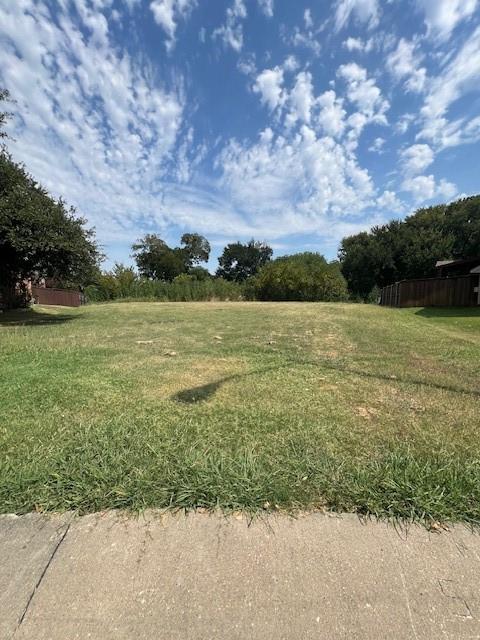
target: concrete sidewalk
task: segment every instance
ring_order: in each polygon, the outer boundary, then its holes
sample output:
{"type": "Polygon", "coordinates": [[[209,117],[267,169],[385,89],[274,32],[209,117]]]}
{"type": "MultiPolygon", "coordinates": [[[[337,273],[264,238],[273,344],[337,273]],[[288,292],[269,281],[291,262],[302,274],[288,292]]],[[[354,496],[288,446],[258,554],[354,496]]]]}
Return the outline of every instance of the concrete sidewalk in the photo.
{"type": "Polygon", "coordinates": [[[406,535],[383,523],[363,523],[353,516],[336,517],[314,514],[295,519],[277,516],[248,525],[246,519],[213,515],[160,515],[151,513],[136,519],[111,512],[86,517],[29,515],[0,517],[0,638],[20,640],[99,640],[302,639],[427,639],[449,638],[457,640],[480,638],[480,536],[460,526],[437,534],[413,526],[406,535]]]}

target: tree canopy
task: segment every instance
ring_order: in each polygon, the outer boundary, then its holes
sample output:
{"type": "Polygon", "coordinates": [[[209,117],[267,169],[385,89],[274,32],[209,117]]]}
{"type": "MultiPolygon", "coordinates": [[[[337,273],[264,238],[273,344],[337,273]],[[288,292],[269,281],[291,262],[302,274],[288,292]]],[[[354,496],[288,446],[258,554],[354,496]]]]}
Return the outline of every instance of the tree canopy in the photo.
{"type": "Polygon", "coordinates": [[[480,196],[471,196],[446,205],[438,205],[420,209],[403,221],[393,221],[385,225],[375,227],[369,232],[364,232],[343,239],[339,252],[343,275],[346,279],[351,293],[365,299],[374,287],[382,287],[403,279],[435,276],[435,264],[437,260],[474,257],[480,255],[480,196]]]}
{"type": "Polygon", "coordinates": [[[338,262],[328,263],[324,257],[317,253],[306,252],[288,256],[280,257],[270,262],[263,267],[255,279],[255,287],[256,297],[260,300],[283,301],[332,301],[345,300],[347,296],[347,286],[338,262]]]}
{"type": "Polygon", "coordinates": [[[23,305],[27,302],[26,293],[22,288],[22,283],[28,279],[35,280],[44,277],[53,278],[67,286],[85,285],[92,278],[98,267],[100,256],[94,237],[94,230],[84,228],[85,220],[76,216],[74,208],[68,208],[62,200],[56,201],[30,176],[22,165],[15,163],[4,149],[0,154],[0,287],[3,303],[9,306],[23,305]]]}
{"type": "Polygon", "coordinates": [[[246,245],[239,242],[227,245],[219,259],[219,267],[217,270],[216,275],[227,280],[241,282],[257,274],[260,269],[270,260],[273,252],[270,246],[264,243],[256,241],[252,239],[246,245]]]}
{"type": "Polygon", "coordinates": [[[133,255],[140,273],[144,278],[171,281],[179,275],[192,273],[193,276],[200,274],[198,263],[208,261],[210,250],[210,245],[206,238],[196,233],[182,235],[181,241],[182,247],[170,248],[165,241],[155,234],[148,234],[132,246],[133,255]]]}
{"type": "MultiPolygon", "coordinates": [[[[0,111],[0,139],[8,137],[7,133],[4,129],[6,122],[10,118],[12,114],[7,111],[0,111]]],[[[0,88],[0,102],[10,102],[11,100],[8,90],[0,88]]]]}

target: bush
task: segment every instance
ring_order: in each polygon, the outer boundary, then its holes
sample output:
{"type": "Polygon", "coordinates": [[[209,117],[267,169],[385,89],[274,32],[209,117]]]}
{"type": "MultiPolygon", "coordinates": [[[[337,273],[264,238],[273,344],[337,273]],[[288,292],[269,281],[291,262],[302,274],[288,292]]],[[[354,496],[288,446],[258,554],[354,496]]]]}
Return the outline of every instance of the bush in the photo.
{"type": "Polygon", "coordinates": [[[265,265],[255,279],[255,288],[256,296],[259,300],[282,301],[339,301],[348,299],[346,282],[340,271],[340,265],[336,262],[328,263],[322,255],[308,252],[289,256],[281,257],[265,265]]]}
{"type": "Polygon", "coordinates": [[[220,278],[204,280],[198,280],[193,276],[182,274],[170,282],[137,278],[128,285],[121,288],[112,284],[115,278],[111,276],[102,276],[97,283],[86,288],[85,293],[89,302],[101,302],[116,299],[155,300],[160,301],[197,301],[220,300],[240,300],[244,298],[243,286],[237,283],[227,281],[220,278]]]}

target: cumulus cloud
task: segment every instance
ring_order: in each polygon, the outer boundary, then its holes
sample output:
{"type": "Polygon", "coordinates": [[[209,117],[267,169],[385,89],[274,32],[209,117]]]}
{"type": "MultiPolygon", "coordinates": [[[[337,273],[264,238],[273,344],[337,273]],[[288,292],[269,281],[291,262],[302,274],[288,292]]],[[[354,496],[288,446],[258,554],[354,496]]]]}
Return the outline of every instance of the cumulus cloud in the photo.
{"type": "Polygon", "coordinates": [[[342,136],[346,127],[346,112],[343,106],[343,100],[337,97],[333,89],[325,92],[317,98],[316,102],[319,108],[319,110],[316,121],[321,130],[326,134],[335,138],[342,136]]]}
{"type": "Polygon", "coordinates": [[[424,88],[426,80],[426,67],[420,67],[420,56],[416,54],[416,44],[405,39],[401,38],[398,43],[397,48],[387,56],[386,66],[388,70],[396,80],[405,80],[404,85],[407,91],[416,92],[421,92],[424,88]]]}
{"type": "Polygon", "coordinates": [[[166,47],[170,52],[175,44],[175,37],[178,21],[186,17],[193,9],[196,6],[197,0],[153,0],[150,4],[150,8],[153,14],[155,22],[164,30],[167,35],[166,47]]]}
{"type": "Polygon", "coordinates": [[[272,111],[285,103],[285,94],[283,88],[283,69],[277,66],[273,69],[267,69],[261,72],[257,77],[253,88],[254,92],[259,93],[261,98],[262,103],[267,105],[272,111]]]}
{"type": "Polygon", "coordinates": [[[386,104],[377,89],[369,96],[373,86],[364,69],[354,66],[341,70],[354,104],[366,112],[355,111],[348,116],[343,100],[333,89],[316,95],[311,72],[305,70],[298,72],[290,81],[286,80],[283,67],[263,70],[257,77],[254,88],[264,106],[277,113],[271,127],[265,128],[254,142],[231,139],[216,159],[216,167],[220,170],[222,187],[230,197],[236,209],[243,212],[256,225],[260,233],[268,232],[269,237],[285,235],[287,230],[308,233],[315,232],[328,237],[358,229],[358,220],[368,208],[375,209],[388,201],[392,208],[401,206],[392,194],[379,200],[370,175],[358,162],[352,142],[369,122],[382,117],[386,104]]]}
{"type": "Polygon", "coordinates": [[[457,189],[454,184],[442,178],[437,184],[433,175],[423,175],[407,178],[402,185],[403,190],[409,192],[417,204],[436,198],[446,200],[452,199],[457,194],[457,189]]]}
{"type": "Polygon", "coordinates": [[[380,154],[383,153],[383,148],[385,144],[385,139],[381,137],[376,137],[373,142],[368,149],[369,151],[380,154]]]}
{"type": "Polygon", "coordinates": [[[368,78],[366,69],[355,63],[349,63],[338,67],[337,75],[342,78],[347,82],[347,96],[350,101],[357,105],[361,113],[365,114],[369,119],[374,120],[380,123],[386,124],[385,112],[389,109],[389,104],[387,100],[383,98],[381,91],[377,86],[373,78],[368,78]]]}
{"type": "Polygon", "coordinates": [[[290,93],[289,101],[290,107],[290,112],[287,117],[288,127],[295,122],[300,121],[306,123],[310,123],[312,107],[315,101],[313,93],[312,75],[308,72],[300,72],[296,77],[295,84],[290,93]]]}
{"type": "Polygon", "coordinates": [[[231,47],[235,52],[240,52],[243,46],[243,26],[242,22],[247,16],[247,11],[244,0],[234,0],[232,6],[227,9],[225,24],[218,28],[213,33],[213,37],[221,39],[226,47],[231,47]]]}
{"type": "Polygon", "coordinates": [[[218,164],[222,171],[222,180],[237,208],[252,215],[264,231],[279,236],[289,231],[306,232],[320,232],[328,235],[333,232],[332,222],[343,218],[347,221],[359,215],[370,203],[375,192],[369,173],[360,167],[354,157],[349,154],[342,145],[329,136],[318,136],[312,128],[302,125],[297,133],[289,139],[268,129],[260,137],[257,143],[245,144],[232,140],[219,157],[218,164]]]}
{"type": "Polygon", "coordinates": [[[371,28],[375,27],[379,21],[379,11],[378,0],[338,0],[335,13],[335,27],[338,32],[347,25],[350,19],[354,18],[357,22],[365,24],[371,28]]]}
{"type": "Polygon", "coordinates": [[[470,18],[474,13],[478,5],[478,0],[417,0],[418,7],[424,12],[425,20],[429,34],[433,37],[438,37],[442,39],[448,39],[450,35],[457,25],[463,20],[470,18]]]}
{"type": "Polygon", "coordinates": [[[434,153],[431,147],[425,144],[415,144],[401,151],[400,154],[403,170],[407,176],[416,175],[424,171],[434,160],[434,153]]]}
{"type": "Polygon", "coordinates": [[[374,45],[374,39],[370,38],[365,41],[360,38],[348,37],[343,43],[343,47],[351,52],[355,51],[368,53],[373,49],[374,45]]]}
{"type": "Polygon", "coordinates": [[[388,215],[395,214],[400,214],[405,213],[406,209],[405,203],[400,200],[396,194],[396,193],[390,190],[386,190],[376,199],[376,205],[379,209],[383,211],[388,212],[388,215]]]}
{"type": "Polygon", "coordinates": [[[268,17],[273,17],[274,13],[274,0],[258,0],[258,3],[260,7],[264,14],[268,17]]]}

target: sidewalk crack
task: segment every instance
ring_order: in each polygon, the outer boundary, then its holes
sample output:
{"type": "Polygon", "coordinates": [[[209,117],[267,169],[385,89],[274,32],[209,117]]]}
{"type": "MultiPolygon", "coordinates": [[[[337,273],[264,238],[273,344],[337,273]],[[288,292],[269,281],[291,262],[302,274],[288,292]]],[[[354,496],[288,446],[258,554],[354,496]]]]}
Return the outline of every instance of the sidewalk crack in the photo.
{"type": "Polygon", "coordinates": [[[63,533],[54,547],[46,564],[29,597],[23,612],[19,620],[16,628],[11,638],[13,639],[24,620],[32,602],[36,592],[40,586],[59,548],[66,536],[71,526],[73,521],[73,516],[68,523],[63,533]]]}

